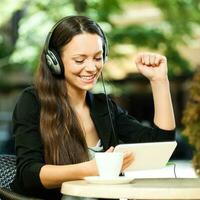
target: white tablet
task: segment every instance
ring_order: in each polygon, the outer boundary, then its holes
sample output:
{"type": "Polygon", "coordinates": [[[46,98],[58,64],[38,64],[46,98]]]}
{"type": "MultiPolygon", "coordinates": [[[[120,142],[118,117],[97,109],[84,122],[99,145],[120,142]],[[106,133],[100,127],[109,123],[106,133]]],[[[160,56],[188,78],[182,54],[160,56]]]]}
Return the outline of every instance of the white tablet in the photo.
{"type": "Polygon", "coordinates": [[[140,170],[159,169],[163,167],[165,167],[177,145],[177,141],[171,141],[169,142],[161,142],[145,143],[125,144],[121,144],[116,146],[114,150],[114,152],[133,152],[134,158],[133,163],[124,171],[140,170]]]}

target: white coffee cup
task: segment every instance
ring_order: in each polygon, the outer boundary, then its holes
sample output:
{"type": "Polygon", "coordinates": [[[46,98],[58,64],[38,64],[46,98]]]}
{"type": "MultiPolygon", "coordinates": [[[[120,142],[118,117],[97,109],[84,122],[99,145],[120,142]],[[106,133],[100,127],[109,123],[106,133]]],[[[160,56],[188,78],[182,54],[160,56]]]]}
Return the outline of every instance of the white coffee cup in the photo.
{"type": "Polygon", "coordinates": [[[115,152],[98,152],[100,153],[95,153],[95,157],[98,170],[100,177],[109,178],[114,178],[119,176],[122,167],[123,161],[123,153],[115,152]]]}

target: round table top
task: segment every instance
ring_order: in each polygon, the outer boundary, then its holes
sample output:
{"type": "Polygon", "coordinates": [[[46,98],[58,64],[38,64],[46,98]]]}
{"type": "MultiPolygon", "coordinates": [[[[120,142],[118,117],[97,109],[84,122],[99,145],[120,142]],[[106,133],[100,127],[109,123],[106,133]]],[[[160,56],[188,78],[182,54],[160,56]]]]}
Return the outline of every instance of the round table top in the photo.
{"type": "Polygon", "coordinates": [[[94,184],[88,183],[84,180],[72,181],[62,183],[61,193],[64,195],[68,195],[81,197],[100,198],[109,198],[113,199],[117,198],[138,199],[196,199],[200,199],[200,178],[161,178],[153,179],[147,178],[149,179],[136,179],[128,184],[118,184],[114,185],[98,184],[94,184]]]}

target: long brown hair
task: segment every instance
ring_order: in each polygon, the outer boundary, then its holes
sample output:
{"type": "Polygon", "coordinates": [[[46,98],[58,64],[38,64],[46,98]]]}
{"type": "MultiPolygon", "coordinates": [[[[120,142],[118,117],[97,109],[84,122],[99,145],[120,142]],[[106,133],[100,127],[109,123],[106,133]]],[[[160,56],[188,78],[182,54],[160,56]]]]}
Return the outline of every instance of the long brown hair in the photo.
{"type": "MultiPolygon", "coordinates": [[[[45,51],[43,50],[35,81],[35,85],[40,101],[41,108],[40,115],[40,131],[42,139],[44,146],[44,156],[46,164],[72,164],[79,163],[85,161],[89,159],[87,145],[84,137],[84,133],[81,127],[77,117],[74,111],[69,102],[68,94],[66,84],[65,78],[59,78],[53,75],[49,69],[46,60],[45,55],[45,51]]],[[[61,55],[62,48],[71,41],[74,36],[81,33],[86,32],[94,34],[98,34],[103,40],[103,45],[106,43],[104,34],[98,24],[93,21],[87,17],[81,16],[74,16],[65,19],[55,28],[51,37],[50,44],[49,44],[52,49],[56,51],[59,56],[61,55]]],[[[105,46],[103,46],[104,51],[105,51],[105,46]]]]}

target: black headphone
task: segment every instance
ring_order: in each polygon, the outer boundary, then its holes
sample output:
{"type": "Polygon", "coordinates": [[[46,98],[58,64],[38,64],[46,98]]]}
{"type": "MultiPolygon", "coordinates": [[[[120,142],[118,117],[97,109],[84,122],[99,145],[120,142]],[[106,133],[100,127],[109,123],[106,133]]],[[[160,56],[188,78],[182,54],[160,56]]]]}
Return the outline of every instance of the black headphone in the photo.
{"type": "MultiPolygon", "coordinates": [[[[63,21],[71,19],[77,16],[67,16],[69,17],[65,17],[58,21],[52,28],[48,34],[46,39],[44,49],[46,61],[48,67],[52,74],[55,76],[64,78],[64,65],[59,55],[55,49],[50,48],[50,42],[52,35],[54,31],[63,21]]],[[[104,41],[103,42],[103,57],[104,63],[107,59],[108,53],[108,45],[106,37],[103,31],[99,25],[97,24],[95,24],[99,29],[102,35],[104,41]]],[[[88,20],[90,20],[89,17],[88,20]]]]}

